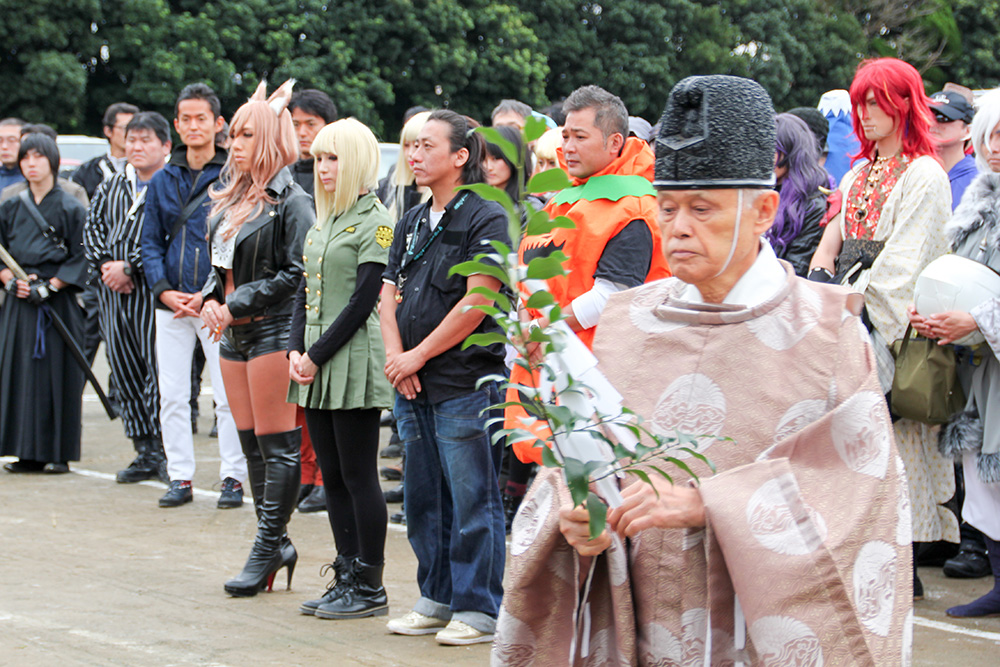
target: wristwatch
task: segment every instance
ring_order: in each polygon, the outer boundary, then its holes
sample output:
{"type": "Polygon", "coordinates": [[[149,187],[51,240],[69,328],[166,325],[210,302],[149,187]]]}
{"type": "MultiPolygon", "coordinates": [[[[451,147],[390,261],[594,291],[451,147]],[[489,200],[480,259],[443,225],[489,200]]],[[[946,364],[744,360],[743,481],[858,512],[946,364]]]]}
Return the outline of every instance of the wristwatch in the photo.
{"type": "Polygon", "coordinates": [[[123,271],[124,275],[131,277],[133,274],[133,270],[132,266],[128,263],[126,262],[124,266],[123,271]]]}

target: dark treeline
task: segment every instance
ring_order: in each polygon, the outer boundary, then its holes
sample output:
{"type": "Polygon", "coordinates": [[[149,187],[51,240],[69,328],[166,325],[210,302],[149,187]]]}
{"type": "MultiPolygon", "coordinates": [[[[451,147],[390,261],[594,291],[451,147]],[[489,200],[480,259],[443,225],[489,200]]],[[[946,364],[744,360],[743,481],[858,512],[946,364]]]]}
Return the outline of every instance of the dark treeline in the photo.
{"type": "Polygon", "coordinates": [[[930,90],[950,80],[975,88],[1000,85],[1000,0],[617,0],[605,4],[569,0],[36,0],[28,5],[16,0],[0,0],[0,86],[0,117],[12,115],[53,124],[61,132],[99,134],[101,112],[110,102],[124,100],[171,115],[174,95],[187,82],[205,80],[221,94],[227,116],[246,99],[262,76],[276,85],[288,77],[329,92],[343,112],[369,124],[382,139],[394,140],[403,110],[411,105],[449,106],[484,119],[499,98],[514,97],[540,108],[586,83],[598,83],[622,97],[633,114],[655,121],[672,84],[689,74],[728,73],[754,77],[771,93],[778,108],[815,104],[824,90],[847,86],[861,57],[890,54],[909,60],[923,72],[930,90]]]}

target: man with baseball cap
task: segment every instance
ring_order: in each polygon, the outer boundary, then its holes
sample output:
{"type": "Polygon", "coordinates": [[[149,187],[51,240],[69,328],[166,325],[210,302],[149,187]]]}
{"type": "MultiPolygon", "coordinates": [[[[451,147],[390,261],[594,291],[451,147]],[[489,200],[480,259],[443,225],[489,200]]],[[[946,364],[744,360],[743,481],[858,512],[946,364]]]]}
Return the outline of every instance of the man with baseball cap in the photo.
{"type": "Polygon", "coordinates": [[[680,452],[700,481],[688,483],[672,468],[674,484],[645,467],[643,481],[628,475],[622,482],[623,503],[608,513],[608,530],[589,540],[587,510],[573,505],[559,469],[540,471],[513,525],[509,579],[495,637],[492,664],[783,664],[909,664],[908,615],[912,614],[908,495],[868,337],[859,318],[862,297],[843,288],[807,282],[777,258],[762,235],[772,224],[779,198],[774,188],[775,120],[771,100],[762,87],[749,79],[716,75],[685,78],[671,91],[656,142],[655,176],[664,254],[675,276],[612,295],[599,321],[593,349],[603,372],[650,431],[664,436],[689,433],[717,471],[680,452]]]}
{"type": "Polygon", "coordinates": [[[952,211],[957,207],[966,188],[978,173],[975,160],[966,150],[970,137],[970,127],[974,114],[974,109],[967,99],[957,91],[942,91],[932,95],[930,109],[934,117],[930,132],[938,141],[938,154],[948,175],[952,192],[952,211]]]}

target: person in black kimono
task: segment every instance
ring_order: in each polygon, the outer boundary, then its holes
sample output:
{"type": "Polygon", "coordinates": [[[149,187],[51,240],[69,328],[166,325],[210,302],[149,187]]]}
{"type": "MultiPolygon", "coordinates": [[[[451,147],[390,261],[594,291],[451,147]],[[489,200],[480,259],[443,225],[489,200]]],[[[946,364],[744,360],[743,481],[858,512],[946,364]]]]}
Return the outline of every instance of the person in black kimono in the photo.
{"type": "Polygon", "coordinates": [[[51,322],[51,313],[58,314],[76,340],[83,340],[84,318],[74,296],[85,284],[87,264],[81,239],[87,210],[55,183],[60,154],[54,140],[37,133],[22,138],[17,161],[29,185],[26,198],[14,197],[0,204],[0,242],[33,281],[47,283],[50,296],[42,302],[37,288],[15,278],[13,271],[0,261],[0,279],[8,295],[0,319],[0,455],[18,457],[18,461],[4,464],[4,469],[12,473],[33,472],[68,473],[68,462],[80,459],[82,404],[84,374],[51,322]],[[38,222],[31,212],[34,207],[43,219],[38,222]]]}

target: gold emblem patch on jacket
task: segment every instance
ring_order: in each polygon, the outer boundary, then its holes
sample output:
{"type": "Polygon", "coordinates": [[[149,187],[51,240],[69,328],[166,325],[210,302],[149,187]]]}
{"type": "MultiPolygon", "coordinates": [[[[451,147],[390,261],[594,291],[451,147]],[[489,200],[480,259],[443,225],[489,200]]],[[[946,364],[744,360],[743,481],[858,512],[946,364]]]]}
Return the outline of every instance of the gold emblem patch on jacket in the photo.
{"type": "Polygon", "coordinates": [[[393,230],[390,226],[380,225],[376,231],[376,242],[383,248],[387,248],[392,244],[393,238],[393,230]]]}

